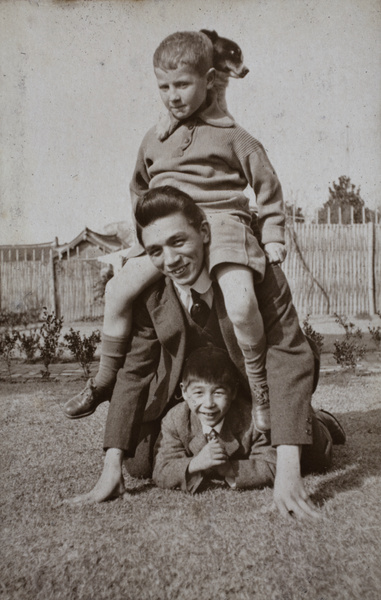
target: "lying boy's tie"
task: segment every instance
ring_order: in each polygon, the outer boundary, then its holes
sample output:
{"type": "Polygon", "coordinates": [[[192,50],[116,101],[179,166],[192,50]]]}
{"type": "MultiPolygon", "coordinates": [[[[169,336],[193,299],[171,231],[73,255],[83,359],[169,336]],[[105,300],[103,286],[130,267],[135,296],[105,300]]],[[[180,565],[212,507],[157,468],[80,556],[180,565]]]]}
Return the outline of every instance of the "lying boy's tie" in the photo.
{"type": "Polygon", "coordinates": [[[210,432],[205,435],[207,436],[205,436],[208,442],[212,441],[210,440],[215,440],[219,437],[217,432],[213,429],[212,428],[210,432]]]}

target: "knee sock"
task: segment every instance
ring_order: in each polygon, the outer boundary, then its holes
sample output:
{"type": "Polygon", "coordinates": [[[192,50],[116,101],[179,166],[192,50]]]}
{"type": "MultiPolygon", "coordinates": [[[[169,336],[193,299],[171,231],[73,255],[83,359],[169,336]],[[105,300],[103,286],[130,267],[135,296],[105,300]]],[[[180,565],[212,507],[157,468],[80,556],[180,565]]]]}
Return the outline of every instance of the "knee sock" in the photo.
{"type": "Polygon", "coordinates": [[[100,364],[97,375],[95,377],[95,383],[98,389],[112,388],[115,383],[118,370],[123,366],[129,343],[129,337],[115,337],[102,334],[101,353],[100,364]]]}
{"type": "Polygon", "coordinates": [[[257,404],[260,399],[260,393],[263,388],[267,388],[267,381],[265,364],[266,356],[266,341],[264,336],[257,345],[250,345],[239,343],[244,358],[246,374],[247,376],[254,404],[257,404]]]}

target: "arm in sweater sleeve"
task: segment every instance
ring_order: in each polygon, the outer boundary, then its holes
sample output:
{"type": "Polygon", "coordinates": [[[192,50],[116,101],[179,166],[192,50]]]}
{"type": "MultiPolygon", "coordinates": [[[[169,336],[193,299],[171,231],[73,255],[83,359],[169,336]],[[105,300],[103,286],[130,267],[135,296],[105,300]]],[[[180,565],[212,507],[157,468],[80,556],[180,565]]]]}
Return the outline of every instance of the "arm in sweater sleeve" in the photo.
{"type": "Polygon", "coordinates": [[[238,137],[237,152],[243,171],[248,183],[255,193],[258,212],[258,223],[261,234],[261,240],[263,244],[274,242],[285,243],[285,235],[284,231],[285,223],[285,218],[283,196],[281,185],[274,169],[261,143],[256,140],[242,129],[241,135],[238,137]]]}
{"type": "Polygon", "coordinates": [[[140,146],[137,157],[134,172],[130,184],[130,193],[132,209],[134,213],[137,199],[141,196],[149,189],[149,183],[150,179],[145,158],[145,150],[148,137],[151,135],[151,129],[144,138],[140,146]]]}

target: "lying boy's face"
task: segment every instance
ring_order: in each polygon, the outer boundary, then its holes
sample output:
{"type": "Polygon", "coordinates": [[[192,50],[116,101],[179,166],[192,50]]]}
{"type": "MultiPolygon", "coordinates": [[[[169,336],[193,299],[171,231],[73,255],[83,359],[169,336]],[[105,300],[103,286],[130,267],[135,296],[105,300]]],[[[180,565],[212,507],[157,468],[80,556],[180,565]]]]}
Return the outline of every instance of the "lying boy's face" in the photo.
{"type": "Polygon", "coordinates": [[[228,411],[235,394],[234,391],[223,385],[219,385],[202,381],[192,381],[186,385],[181,384],[183,398],[187,403],[191,411],[198,416],[201,424],[213,427],[219,423],[224,417],[228,411]]]}
{"type": "Polygon", "coordinates": [[[166,107],[176,119],[183,120],[189,117],[200,108],[206,102],[207,91],[213,87],[215,72],[213,68],[209,69],[204,75],[200,75],[193,69],[186,65],[184,65],[172,70],[165,70],[158,67],[154,69],[162,101],[166,107]]]}

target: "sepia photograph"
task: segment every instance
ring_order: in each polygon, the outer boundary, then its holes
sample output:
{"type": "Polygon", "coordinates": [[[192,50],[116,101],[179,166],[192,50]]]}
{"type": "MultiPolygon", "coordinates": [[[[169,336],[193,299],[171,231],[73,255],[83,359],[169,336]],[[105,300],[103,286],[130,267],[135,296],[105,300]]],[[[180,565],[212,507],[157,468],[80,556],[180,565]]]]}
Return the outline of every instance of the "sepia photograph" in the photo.
{"type": "Polygon", "coordinates": [[[7,600],[375,600],[381,596],[380,442],[381,422],[381,2],[377,0],[4,0],[0,2],[1,89],[0,94],[0,287],[1,511],[0,596],[7,600]]]}

